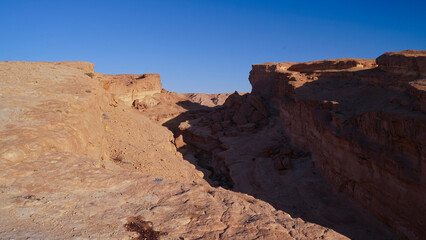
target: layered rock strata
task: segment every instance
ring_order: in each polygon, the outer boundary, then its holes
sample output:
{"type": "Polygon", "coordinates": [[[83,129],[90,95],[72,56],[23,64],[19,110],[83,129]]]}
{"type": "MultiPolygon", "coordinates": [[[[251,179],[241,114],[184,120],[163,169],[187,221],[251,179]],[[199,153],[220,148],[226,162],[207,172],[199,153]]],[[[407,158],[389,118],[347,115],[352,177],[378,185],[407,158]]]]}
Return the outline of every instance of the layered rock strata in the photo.
{"type": "Polygon", "coordinates": [[[400,52],[388,52],[377,58],[377,63],[380,69],[390,72],[398,74],[408,74],[418,76],[426,76],[426,51],[405,50],[400,52]]]}
{"type": "Polygon", "coordinates": [[[226,100],[223,106],[214,108],[209,111],[195,111],[185,119],[176,118],[165,123],[168,127],[175,119],[181,123],[175,131],[176,145],[182,153],[185,159],[199,166],[200,170],[204,172],[205,178],[212,186],[221,186],[234,191],[246,193],[268,202],[276,208],[320,225],[330,227],[350,238],[359,239],[388,239],[393,237],[391,231],[367,212],[341,193],[337,193],[331,186],[315,169],[309,153],[293,145],[285,133],[283,124],[276,111],[268,110],[268,102],[260,96],[249,94],[242,95],[235,93],[226,100]]]}
{"type": "Polygon", "coordinates": [[[101,81],[104,89],[116,95],[116,98],[130,105],[136,100],[142,99],[146,97],[152,96],[153,94],[160,93],[162,89],[161,79],[159,74],[142,74],[138,75],[132,74],[121,74],[119,75],[102,75],[101,81]]]}
{"type": "Polygon", "coordinates": [[[372,60],[345,59],[349,64],[341,64],[342,60],[329,61],[302,64],[284,63],[270,63],[254,65],[249,78],[253,87],[252,94],[264,98],[269,104],[270,111],[278,114],[283,124],[283,129],[293,145],[310,152],[316,167],[337,189],[353,197],[380,219],[394,228],[403,236],[413,239],[424,239],[426,235],[426,109],[425,51],[404,51],[384,54],[376,59],[377,68],[372,60]]]}

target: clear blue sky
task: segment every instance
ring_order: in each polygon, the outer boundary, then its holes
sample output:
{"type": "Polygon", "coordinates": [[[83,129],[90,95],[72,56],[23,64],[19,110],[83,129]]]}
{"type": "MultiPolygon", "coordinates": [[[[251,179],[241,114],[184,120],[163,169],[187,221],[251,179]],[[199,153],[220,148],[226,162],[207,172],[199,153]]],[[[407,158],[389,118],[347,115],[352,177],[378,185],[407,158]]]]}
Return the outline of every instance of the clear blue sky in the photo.
{"type": "Polygon", "coordinates": [[[94,63],[96,72],[115,74],[122,73],[142,73],[157,72],[161,74],[164,88],[171,91],[184,92],[217,92],[250,91],[251,87],[247,79],[252,64],[265,62],[302,61],[347,57],[374,58],[387,51],[396,51],[408,49],[426,49],[426,1],[362,1],[288,1],[182,0],[170,1],[164,0],[136,1],[57,0],[53,1],[39,0],[24,1],[16,0],[0,0],[0,61],[51,61],[80,60],[94,63]]]}

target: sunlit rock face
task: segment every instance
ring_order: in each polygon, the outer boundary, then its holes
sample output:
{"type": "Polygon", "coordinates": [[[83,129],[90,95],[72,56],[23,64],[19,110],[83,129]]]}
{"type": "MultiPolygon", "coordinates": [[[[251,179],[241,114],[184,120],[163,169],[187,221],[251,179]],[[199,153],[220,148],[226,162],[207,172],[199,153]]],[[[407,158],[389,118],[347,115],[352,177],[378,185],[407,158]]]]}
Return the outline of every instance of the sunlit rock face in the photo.
{"type": "Polygon", "coordinates": [[[126,103],[130,106],[137,99],[142,99],[147,96],[151,96],[157,93],[160,93],[162,88],[161,79],[159,74],[142,74],[138,75],[134,74],[121,74],[119,75],[102,75],[103,88],[117,96],[117,98],[126,103]]]}

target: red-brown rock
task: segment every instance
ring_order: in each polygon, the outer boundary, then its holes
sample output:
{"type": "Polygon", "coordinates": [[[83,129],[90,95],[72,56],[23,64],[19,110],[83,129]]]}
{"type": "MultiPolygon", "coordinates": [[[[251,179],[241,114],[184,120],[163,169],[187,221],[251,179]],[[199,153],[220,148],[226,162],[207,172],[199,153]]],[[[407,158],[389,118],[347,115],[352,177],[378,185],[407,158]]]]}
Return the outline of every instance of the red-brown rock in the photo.
{"type": "Polygon", "coordinates": [[[399,52],[389,52],[382,55],[376,59],[378,65],[380,69],[393,73],[408,74],[419,76],[426,76],[426,51],[406,50],[399,52]]]}
{"type": "Polygon", "coordinates": [[[335,69],[339,70],[353,68],[369,68],[377,66],[373,59],[362,59],[346,58],[342,58],[344,59],[329,60],[311,61],[311,62],[292,64],[289,68],[288,66],[288,71],[307,72],[312,72],[318,70],[328,70],[335,69]]]}
{"type": "MultiPolygon", "coordinates": [[[[339,67],[339,60],[325,64],[311,64],[267,63],[253,66],[249,79],[253,87],[252,94],[262,97],[277,109],[284,125],[283,129],[290,138],[293,145],[310,151],[315,161],[315,166],[340,190],[353,197],[380,219],[394,228],[398,233],[411,239],[424,239],[426,235],[426,154],[424,146],[426,142],[425,86],[424,79],[418,79],[426,70],[424,60],[426,56],[425,51],[404,51],[393,53],[387,53],[377,58],[378,70],[370,61],[363,67],[353,68],[339,67]],[[323,67],[331,66],[332,71],[323,67]]],[[[355,65],[349,61],[349,66],[355,65]]]]}

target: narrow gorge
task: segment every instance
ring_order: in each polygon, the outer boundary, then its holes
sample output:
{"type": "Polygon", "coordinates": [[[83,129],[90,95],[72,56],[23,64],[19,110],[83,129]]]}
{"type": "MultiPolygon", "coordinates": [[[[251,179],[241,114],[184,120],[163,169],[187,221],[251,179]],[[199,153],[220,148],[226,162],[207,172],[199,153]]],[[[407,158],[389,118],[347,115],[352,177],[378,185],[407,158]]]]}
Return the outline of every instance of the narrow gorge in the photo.
{"type": "Polygon", "coordinates": [[[111,75],[94,72],[94,64],[83,62],[0,62],[0,168],[0,239],[52,239],[57,238],[94,239],[424,239],[426,235],[426,51],[387,52],[376,59],[354,59],[350,58],[299,63],[266,63],[253,65],[249,79],[253,90],[249,93],[217,94],[179,94],[162,89],[160,74],[133,74],[111,75]]]}

